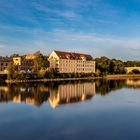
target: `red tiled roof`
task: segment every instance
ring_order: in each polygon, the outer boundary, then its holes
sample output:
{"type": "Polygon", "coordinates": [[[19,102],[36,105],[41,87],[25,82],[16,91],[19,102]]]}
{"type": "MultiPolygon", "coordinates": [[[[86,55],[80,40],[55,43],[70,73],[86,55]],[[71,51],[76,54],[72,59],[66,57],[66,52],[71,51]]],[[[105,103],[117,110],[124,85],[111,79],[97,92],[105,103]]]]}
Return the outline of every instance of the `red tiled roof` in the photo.
{"type": "Polygon", "coordinates": [[[65,52],[59,51],[55,51],[55,52],[58,56],[59,58],[64,59],[69,59],[78,60],[82,60],[82,58],[85,58],[87,60],[93,60],[92,56],[91,55],[78,53],[72,52],[65,52]]]}

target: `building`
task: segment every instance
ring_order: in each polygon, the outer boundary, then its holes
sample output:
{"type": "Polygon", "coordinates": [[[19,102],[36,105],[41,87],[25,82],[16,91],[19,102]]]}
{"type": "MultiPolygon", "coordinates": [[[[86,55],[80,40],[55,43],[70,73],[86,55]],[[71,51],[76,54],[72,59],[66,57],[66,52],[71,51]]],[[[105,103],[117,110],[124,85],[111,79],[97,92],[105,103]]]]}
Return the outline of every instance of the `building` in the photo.
{"type": "Polygon", "coordinates": [[[9,57],[0,57],[0,73],[5,73],[6,71],[7,66],[12,62],[12,59],[9,57]]]}
{"type": "Polygon", "coordinates": [[[26,56],[25,54],[25,59],[28,60],[34,60],[38,57],[34,54],[27,54],[26,56]]]}
{"type": "Polygon", "coordinates": [[[59,69],[57,70],[61,73],[95,73],[95,62],[92,57],[91,55],[87,54],[74,53],[70,52],[53,51],[49,56],[48,61],[49,59],[50,67],[50,68],[54,68],[59,69]]]}
{"type": "Polygon", "coordinates": [[[13,57],[13,64],[17,66],[20,66],[22,62],[22,58],[19,56],[15,57],[13,57]]]}
{"type": "Polygon", "coordinates": [[[20,56],[16,57],[13,57],[13,64],[17,66],[19,66],[19,69],[22,71],[26,71],[24,72],[31,71],[34,64],[34,61],[29,59],[26,59],[20,56]]]}

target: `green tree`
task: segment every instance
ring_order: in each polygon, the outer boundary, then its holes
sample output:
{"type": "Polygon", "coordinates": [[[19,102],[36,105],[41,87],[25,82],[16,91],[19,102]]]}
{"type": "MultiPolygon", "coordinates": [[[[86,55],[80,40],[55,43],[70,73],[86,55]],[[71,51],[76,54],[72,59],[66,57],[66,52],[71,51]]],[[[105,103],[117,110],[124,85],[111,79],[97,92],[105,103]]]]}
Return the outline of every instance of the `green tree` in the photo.
{"type": "Polygon", "coordinates": [[[19,69],[17,65],[16,67],[13,63],[10,63],[7,67],[7,69],[6,69],[8,72],[7,79],[16,79],[17,78],[19,73],[19,69]]]}
{"type": "Polygon", "coordinates": [[[56,78],[60,77],[60,75],[58,71],[58,69],[54,69],[53,68],[49,69],[46,71],[45,78],[56,78]]]}
{"type": "Polygon", "coordinates": [[[49,64],[47,56],[45,56],[39,51],[38,51],[35,53],[33,54],[37,57],[36,58],[34,61],[34,65],[33,70],[38,72],[39,70],[48,68],[49,66],[49,64]]]}

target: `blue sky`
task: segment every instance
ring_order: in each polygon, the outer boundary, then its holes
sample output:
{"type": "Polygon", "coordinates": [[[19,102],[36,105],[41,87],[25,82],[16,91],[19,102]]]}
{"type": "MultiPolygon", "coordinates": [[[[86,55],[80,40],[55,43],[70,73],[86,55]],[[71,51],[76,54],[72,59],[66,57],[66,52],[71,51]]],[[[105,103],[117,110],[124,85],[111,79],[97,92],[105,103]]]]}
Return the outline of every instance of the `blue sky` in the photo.
{"type": "Polygon", "coordinates": [[[140,60],[140,0],[0,0],[0,55],[9,55],[15,53],[23,54],[30,53],[40,50],[43,54],[47,54],[54,50],[72,51],[85,53],[89,53],[93,55],[93,57],[106,56],[113,58],[117,58],[125,60],[131,59],[136,60],[140,60]]]}

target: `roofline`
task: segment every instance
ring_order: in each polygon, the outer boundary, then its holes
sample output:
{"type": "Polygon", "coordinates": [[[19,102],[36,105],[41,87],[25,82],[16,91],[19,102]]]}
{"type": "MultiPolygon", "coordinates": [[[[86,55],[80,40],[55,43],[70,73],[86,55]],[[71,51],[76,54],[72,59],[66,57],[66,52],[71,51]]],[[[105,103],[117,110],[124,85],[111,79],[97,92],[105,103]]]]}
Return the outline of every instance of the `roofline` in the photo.
{"type": "Polygon", "coordinates": [[[83,55],[91,56],[92,58],[92,55],[83,53],[76,52],[64,51],[52,50],[55,52],[67,53],[71,53],[83,55]]]}

